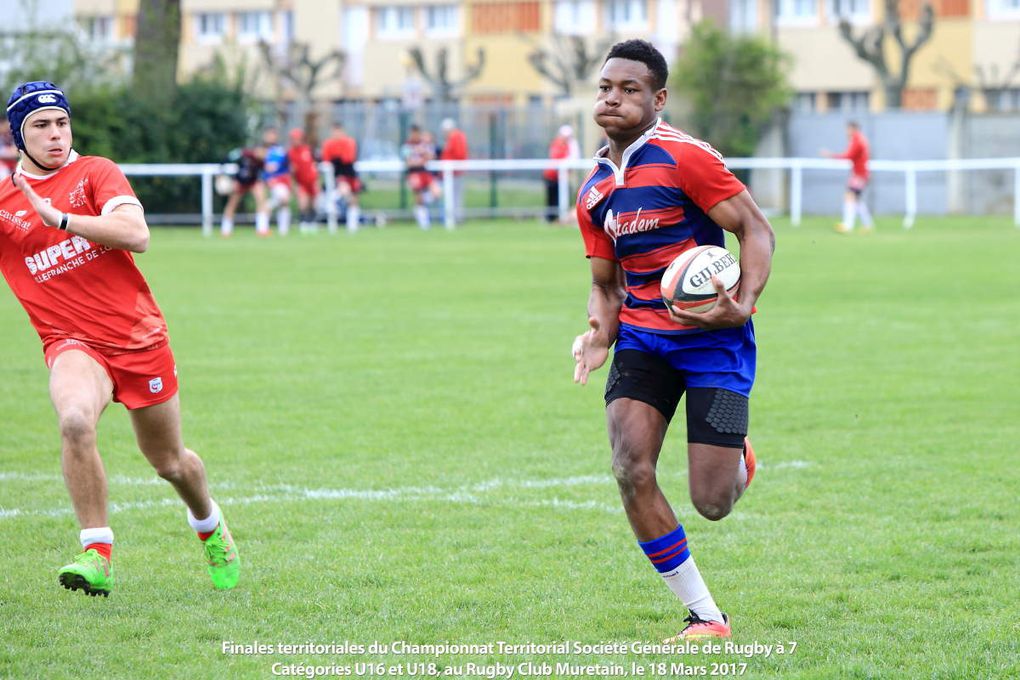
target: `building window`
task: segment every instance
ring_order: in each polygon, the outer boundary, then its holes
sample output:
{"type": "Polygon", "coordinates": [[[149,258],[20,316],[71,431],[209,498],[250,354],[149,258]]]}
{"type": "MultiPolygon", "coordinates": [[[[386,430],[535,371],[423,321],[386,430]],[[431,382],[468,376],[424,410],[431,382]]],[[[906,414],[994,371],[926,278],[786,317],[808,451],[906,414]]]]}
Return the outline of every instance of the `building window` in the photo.
{"type": "Polygon", "coordinates": [[[453,4],[446,4],[444,5],[431,5],[426,8],[426,30],[429,35],[448,36],[456,36],[460,34],[460,15],[458,6],[453,4]]]}
{"type": "Polygon", "coordinates": [[[556,0],[554,7],[554,31],[559,34],[568,35],[585,35],[595,30],[595,5],[594,0],[556,0]]]}
{"type": "Polygon", "coordinates": [[[842,19],[846,19],[852,22],[865,22],[870,20],[872,16],[871,7],[871,0],[828,0],[827,9],[828,17],[834,24],[842,19]]]}
{"type": "Polygon", "coordinates": [[[238,12],[237,17],[238,40],[244,42],[255,42],[261,39],[269,40],[273,37],[271,16],[269,12],[261,11],[250,11],[246,12],[238,12]]]}
{"type": "Polygon", "coordinates": [[[647,0],[606,0],[606,24],[611,29],[624,30],[647,29],[647,0]]]}
{"type": "Polygon", "coordinates": [[[113,17],[109,16],[92,16],[81,18],[80,23],[81,27],[85,35],[90,42],[99,43],[105,43],[112,42],[114,38],[113,31],[113,17]]]}
{"type": "Polygon", "coordinates": [[[988,110],[995,112],[1005,112],[1020,111],[1020,88],[989,88],[984,91],[988,110]]]}
{"type": "Polygon", "coordinates": [[[282,28],[281,33],[282,43],[287,44],[293,41],[294,33],[294,28],[293,11],[289,10],[280,13],[281,23],[282,28]]]}
{"type": "Polygon", "coordinates": [[[414,7],[408,6],[385,6],[376,8],[376,31],[378,36],[382,38],[406,38],[413,37],[415,33],[415,18],[414,7]]]}
{"type": "Polygon", "coordinates": [[[990,19],[1020,19],[1020,0],[987,0],[987,14],[990,19]]]}
{"type": "Polygon", "coordinates": [[[775,0],[775,14],[777,22],[782,24],[809,25],[816,23],[818,20],[818,11],[817,0],[775,0]]]}
{"type": "Polygon", "coordinates": [[[196,33],[199,41],[207,43],[220,43],[224,37],[226,20],[225,14],[221,13],[198,13],[195,18],[196,24],[196,33]]]}
{"type": "Polygon", "coordinates": [[[816,93],[812,92],[799,92],[795,94],[792,104],[792,110],[797,113],[814,113],[817,109],[817,100],[816,93]]]}
{"type": "Polygon", "coordinates": [[[851,112],[865,112],[869,110],[870,100],[870,93],[866,91],[851,91],[849,92],[830,92],[826,93],[826,109],[830,111],[851,112]]]}
{"type": "Polygon", "coordinates": [[[730,7],[730,28],[733,33],[738,34],[744,34],[753,33],[757,30],[758,24],[758,13],[757,0],[732,0],[730,7]]]}

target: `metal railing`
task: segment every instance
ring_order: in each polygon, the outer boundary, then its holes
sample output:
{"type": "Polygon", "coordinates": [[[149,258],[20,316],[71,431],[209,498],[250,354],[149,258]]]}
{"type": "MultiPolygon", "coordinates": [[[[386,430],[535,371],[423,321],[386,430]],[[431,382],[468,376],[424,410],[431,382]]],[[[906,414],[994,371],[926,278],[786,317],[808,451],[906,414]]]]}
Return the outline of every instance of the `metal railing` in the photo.
{"type": "MultiPolygon", "coordinates": [[[[589,171],[593,165],[591,159],[577,159],[554,161],[547,159],[479,159],[460,161],[431,161],[427,167],[442,176],[444,225],[449,229],[455,228],[454,183],[455,173],[534,171],[536,175],[549,168],[557,169],[559,187],[558,198],[560,215],[571,209],[570,170],[589,171]]],[[[917,160],[900,161],[874,160],[869,163],[870,171],[878,173],[901,173],[904,178],[903,227],[909,229],[914,225],[918,210],[918,177],[920,173],[992,170],[1013,170],[1012,194],[1014,224],[1020,229],[1020,158],[992,158],[988,159],[917,160]]],[[[730,158],[725,161],[730,169],[767,169],[789,172],[787,206],[793,226],[799,226],[802,222],[804,175],[805,171],[849,169],[848,161],[813,158],[730,158]]],[[[213,189],[215,175],[235,172],[236,166],[229,164],[127,164],[120,166],[127,176],[196,176],[201,180],[201,221],[203,235],[212,235],[214,222],[213,189]]],[[[320,176],[323,186],[328,229],[331,233],[337,231],[337,210],[333,169],[329,163],[320,163],[320,176]]],[[[355,168],[361,173],[402,175],[406,167],[400,160],[358,161],[355,168]]]]}

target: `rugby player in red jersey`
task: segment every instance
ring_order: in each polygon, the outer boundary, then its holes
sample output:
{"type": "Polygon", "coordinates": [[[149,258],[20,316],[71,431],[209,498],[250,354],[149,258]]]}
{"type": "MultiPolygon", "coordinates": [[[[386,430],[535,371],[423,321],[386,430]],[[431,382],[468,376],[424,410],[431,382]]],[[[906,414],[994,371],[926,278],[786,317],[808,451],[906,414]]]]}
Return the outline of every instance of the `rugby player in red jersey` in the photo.
{"type": "Polygon", "coordinates": [[[707,519],[718,520],[726,516],[752,480],[756,460],[747,440],[748,400],[755,373],[756,350],[751,313],[769,275],[774,239],[772,228],[746,190],[709,145],[665,124],[658,116],[666,104],[667,65],[663,57],[648,41],[628,40],[611,48],[600,74],[593,117],[608,137],[608,145],[596,154],[596,166],[578,192],[577,215],[592,273],[592,286],[588,304],[589,330],[574,340],[575,382],[586,383],[591,372],[604,364],[615,342],[615,351],[606,386],[607,419],[614,472],[628,519],[641,548],[690,613],[682,630],[668,641],[731,636],[730,620],[719,609],[694,563],[683,527],[656,481],[656,467],[667,428],[682,395],[686,392],[689,486],[693,506],[707,519]],[[708,312],[694,313],[666,307],[659,293],[661,274],[682,251],[701,245],[724,245],[724,230],[734,233],[740,244],[741,282],[732,297],[713,276],[719,303],[708,312]]]}
{"type": "Polygon", "coordinates": [[[14,88],[6,112],[21,160],[12,177],[0,183],[0,270],[41,338],[49,376],[49,390],[61,434],[63,475],[80,527],[81,554],[57,573],[63,587],[106,597],[115,583],[111,559],[113,536],[108,519],[106,475],[97,447],[96,429],[99,418],[112,400],[128,408],[139,448],[160,477],[171,483],[187,507],[188,522],[201,538],[214,587],[232,589],[238,581],[240,563],[236,548],[218,507],[209,495],[203,461],[183,444],[176,367],[169,345],[165,320],[130,253],[146,251],[150,236],[141,205],[119,167],[105,157],[81,156],[72,149],[71,110],[64,93],[53,83],[35,80],[14,88]]]}
{"type": "Polygon", "coordinates": [[[305,141],[305,132],[300,128],[294,128],[289,131],[290,144],[287,153],[290,170],[296,186],[299,212],[299,228],[302,233],[308,233],[316,230],[314,202],[318,194],[318,172],[314,155],[311,148],[305,141]]]}
{"type": "Polygon", "coordinates": [[[336,191],[346,206],[346,229],[353,234],[358,230],[360,223],[360,206],[359,195],[364,188],[355,168],[358,154],[357,141],[347,134],[342,123],[337,122],[333,124],[331,136],[323,144],[321,150],[322,160],[333,165],[336,191]]]}
{"type": "Polygon", "coordinates": [[[849,121],[847,125],[848,146],[844,152],[836,154],[823,150],[822,155],[826,157],[851,160],[851,170],[844,198],[843,219],[834,229],[840,233],[848,233],[854,230],[856,215],[860,216],[863,231],[867,232],[873,229],[874,223],[866,202],[863,198],[863,193],[869,183],[869,170],[868,165],[870,154],[869,144],[856,121],[849,121]]]}

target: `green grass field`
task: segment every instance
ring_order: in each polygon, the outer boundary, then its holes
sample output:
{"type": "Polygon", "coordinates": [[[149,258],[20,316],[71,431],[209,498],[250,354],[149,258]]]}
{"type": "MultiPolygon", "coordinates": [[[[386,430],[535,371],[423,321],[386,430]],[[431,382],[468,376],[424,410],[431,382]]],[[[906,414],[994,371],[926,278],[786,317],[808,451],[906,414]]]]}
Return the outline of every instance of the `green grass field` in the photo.
{"type": "Polygon", "coordinates": [[[634,544],[610,472],[601,398],[605,368],[586,389],[571,383],[570,341],[584,326],[589,274],[576,231],[508,221],[469,224],[456,232],[421,232],[403,224],[357,234],[257,240],[246,230],[231,240],[202,239],[196,230],[155,229],[150,251],[138,259],[169,321],[182,383],[186,441],[204,457],[215,495],[226,511],[245,563],[242,584],[232,593],[213,592],[182,507],[136,451],[124,408],[114,404],[101,422],[100,443],[110,480],[118,587],[108,600],[60,589],[55,571],[77,551],[77,527],[60,477],[59,446],[38,339],[6,286],[0,294],[0,574],[0,676],[22,678],[270,677],[306,663],[362,675],[427,673],[417,662],[476,678],[466,664],[535,665],[533,677],[588,677],[556,663],[594,664],[638,678],[726,672],[752,678],[1020,678],[1020,474],[1017,463],[1020,435],[1020,232],[1003,218],[928,219],[906,232],[887,219],[875,235],[837,236],[822,219],[795,228],[779,219],[773,275],[755,320],[761,350],[751,429],[762,468],[732,515],[718,524],[699,519],[688,500],[681,418],[660,463],[661,481],[686,527],[692,550],[719,604],[733,616],[735,644],[785,645],[785,655],[589,653],[394,654],[224,654],[223,643],[478,644],[656,642],[682,628],[683,611],[634,544]]]}

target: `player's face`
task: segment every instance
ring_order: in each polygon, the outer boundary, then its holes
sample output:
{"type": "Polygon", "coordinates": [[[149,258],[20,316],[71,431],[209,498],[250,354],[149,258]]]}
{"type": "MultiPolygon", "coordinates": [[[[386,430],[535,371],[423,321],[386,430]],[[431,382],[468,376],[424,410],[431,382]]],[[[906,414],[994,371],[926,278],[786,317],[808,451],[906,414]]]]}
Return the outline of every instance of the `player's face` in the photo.
{"type": "MultiPolygon", "coordinates": [[[[23,137],[26,149],[30,156],[50,168],[62,165],[67,159],[71,148],[72,136],[70,120],[67,114],[61,111],[51,110],[45,110],[30,116],[25,122],[23,129],[23,137]]],[[[26,158],[26,162],[31,162],[26,158]]]]}
{"type": "Polygon", "coordinates": [[[601,71],[598,86],[598,92],[594,109],[594,121],[604,129],[610,138],[628,137],[645,129],[653,123],[666,102],[666,89],[655,89],[652,83],[653,77],[645,63],[621,58],[612,58],[605,63],[601,71]]]}

